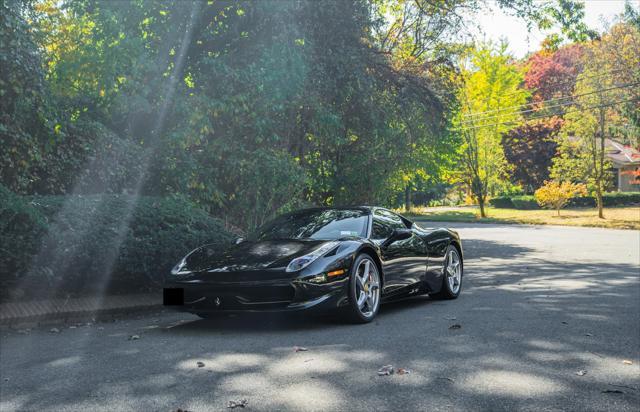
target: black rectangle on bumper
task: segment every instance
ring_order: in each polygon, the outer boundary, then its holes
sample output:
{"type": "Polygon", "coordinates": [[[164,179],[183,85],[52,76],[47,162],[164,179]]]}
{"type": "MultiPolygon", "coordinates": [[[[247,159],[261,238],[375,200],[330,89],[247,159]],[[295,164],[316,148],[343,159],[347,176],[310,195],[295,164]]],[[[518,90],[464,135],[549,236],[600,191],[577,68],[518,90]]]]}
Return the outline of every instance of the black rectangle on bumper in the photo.
{"type": "Polygon", "coordinates": [[[168,306],[184,306],[184,288],[163,288],[163,305],[168,306]]]}

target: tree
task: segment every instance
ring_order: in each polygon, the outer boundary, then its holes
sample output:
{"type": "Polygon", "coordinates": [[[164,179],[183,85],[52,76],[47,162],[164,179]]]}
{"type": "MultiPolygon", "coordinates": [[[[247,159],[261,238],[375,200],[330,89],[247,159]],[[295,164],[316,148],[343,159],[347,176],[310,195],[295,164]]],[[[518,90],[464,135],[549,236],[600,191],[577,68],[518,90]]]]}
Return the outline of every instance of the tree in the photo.
{"type": "Polygon", "coordinates": [[[584,21],[585,13],[585,3],[574,0],[557,0],[557,2],[542,4],[537,13],[534,13],[535,19],[540,29],[547,30],[559,25],[560,33],[553,33],[544,40],[546,44],[555,50],[563,41],[582,42],[594,39],[598,37],[598,33],[588,27],[584,21]]]}
{"type": "Polygon", "coordinates": [[[0,5],[0,143],[2,147],[0,154],[0,176],[4,185],[17,192],[25,192],[30,189],[33,181],[37,179],[35,167],[42,155],[43,148],[48,140],[42,136],[44,130],[50,125],[49,110],[46,97],[48,91],[45,82],[45,73],[35,31],[28,22],[33,16],[34,11],[32,2],[4,1],[0,5]]]}
{"type": "Polygon", "coordinates": [[[522,125],[509,131],[502,136],[502,143],[507,161],[511,166],[510,177],[513,183],[520,185],[526,193],[532,193],[534,189],[541,186],[549,177],[549,169],[552,164],[552,160],[556,153],[557,145],[556,138],[561,128],[562,120],[556,116],[549,119],[529,121],[522,125]]]}
{"type": "MultiPolygon", "coordinates": [[[[2,183],[19,192],[48,194],[121,192],[160,196],[185,195],[210,212],[247,229],[258,225],[271,215],[307,204],[372,203],[395,206],[404,193],[407,208],[415,189],[435,184],[451,174],[462,135],[447,128],[458,114],[454,85],[457,58],[466,50],[458,35],[465,27],[464,12],[478,10],[486,0],[400,0],[200,1],[140,0],[132,2],[108,2],[97,0],[10,0],[2,3],[0,62],[0,135],[5,151],[0,155],[2,183]]],[[[499,7],[530,19],[539,19],[538,4],[530,0],[498,0],[499,7]]],[[[491,178],[487,190],[492,191],[504,182],[491,178]]],[[[499,155],[498,169],[505,166],[499,155]]]]}
{"type": "Polygon", "coordinates": [[[523,81],[523,71],[513,64],[510,57],[506,52],[506,43],[496,47],[489,45],[471,51],[467,64],[462,71],[462,84],[459,91],[460,109],[455,120],[454,124],[462,139],[461,155],[462,159],[460,173],[462,181],[467,184],[474,198],[479,204],[481,216],[486,218],[485,205],[488,194],[504,181],[507,166],[501,142],[501,135],[509,131],[512,127],[508,122],[516,122],[522,117],[514,112],[513,107],[520,107],[526,100],[529,93],[520,87],[523,81]]]}
{"type": "Polygon", "coordinates": [[[561,104],[566,102],[573,92],[577,77],[582,70],[582,60],[583,46],[579,43],[560,48],[556,51],[542,50],[535,53],[527,60],[527,68],[524,80],[525,87],[531,91],[533,107],[545,107],[540,103],[551,99],[557,99],[552,103],[547,104],[555,106],[549,114],[562,115],[565,110],[561,104]]]}
{"type": "Polygon", "coordinates": [[[604,218],[602,195],[608,186],[610,165],[606,158],[606,138],[620,139],[630,127],[630,120],[625,114],[630,108],[637,111],[640,106],[640,97],[637,86],[640,82],[640,53],[638,31],[631,26],[622,23],[615,26],[599,40],[592,42],[585,47],[583,72],[579,76],[576,84],[574,104],[565,116],[565,121],[559,140],[559,155],[553,161],[551,177],[555,179],[587,182],[596,195],[599,218],[604,218]]]}
{"type": "Polygon", "coordinates": [[[527,120],[525,124],[512,130],[503,136],[503,145],[507,159],[512,168],[512,181],[522,186],[528,194],[549,178],[549,168],[557,147],[556,138],[563,121],[562,116],[571,104],[576,80],[578,75],[582,70],[581,56],[583,52],[581,44],[573,44],[554,51],[542,50],[532,55],[527,61],[524,81],[525,87],[531,91],[531,101],[523,107],[525,119],[536,119],[527,120]],[[549,118],[539,118],[537,117],[554,115],[549,118]]]}
{"type": "Polygon", "coordinates": [[[557,211],[557,215],[560,216],[560,209],[564,207],[568,202],[572,198],[580,195],[585,196],[587,192],[585,184],[575,184],[567,181],[563,182],[553,181],[546,181],[543,186],[536,190],[535,195],[536,200],[540,206],[554,209],[557,211]]]}

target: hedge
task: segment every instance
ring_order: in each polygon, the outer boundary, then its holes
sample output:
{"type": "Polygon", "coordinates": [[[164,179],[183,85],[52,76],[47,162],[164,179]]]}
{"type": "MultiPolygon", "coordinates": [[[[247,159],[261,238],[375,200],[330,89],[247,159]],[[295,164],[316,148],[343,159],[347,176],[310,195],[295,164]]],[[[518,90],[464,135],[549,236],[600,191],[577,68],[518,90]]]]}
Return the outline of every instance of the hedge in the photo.
{"type": "Polygon", "coordinates": [[[159,289],[166,274],[189,251],[202,244],[228,244],[234,237],[225,230],[221,222],[184,199],[178,198],[136,197],[123,195],[55,196],[19,197],[3,187],[0,191],[0,243],[0,298],[5,299],[29,299],[107,294],[136,293],[159,289]]]}
{"type": "Polygon", "coordinates": [[[531,210],[540,208],[534,196],[532,195],[522,195],[520,196],[515,196],[511,198],[514,208],[518,209],[531,210]]]}
{"type": "MultiPolygon", "coordinates": [[[[603,202],[604,206],[612,206],[635,205],[640,204],[640,192],[613,192],[611,193],[605,193],[603,196],[603,202]]],[[[595,198],[593,198],[593,205],[595,208],[596,204],[595,198]]]]}
{"type": "MultiPolygon", "coordinates": [[[[492,198],[489,202],[493,207],[500,208],[531,209],[539,209],[540,207],[535,200],[534,196],[528,195],[522,196],[504,196],[492,198]]],[[[612,192],[603,194],[603,203],[605,207],[632,205],[640,204],[640,192],[612,192]]],[[[580,197],[571,199],[566,207],[596,207],[596,201],[595,197],[590,196],[586,197],[580,197]]]]}
{"type": "Polygon", "coordinates": [[[490,205],[496,208],[514,208],[512,201],[510,196],[501,196],[499,197],[495,197],[490,199],[489,201],[490,205]]]}

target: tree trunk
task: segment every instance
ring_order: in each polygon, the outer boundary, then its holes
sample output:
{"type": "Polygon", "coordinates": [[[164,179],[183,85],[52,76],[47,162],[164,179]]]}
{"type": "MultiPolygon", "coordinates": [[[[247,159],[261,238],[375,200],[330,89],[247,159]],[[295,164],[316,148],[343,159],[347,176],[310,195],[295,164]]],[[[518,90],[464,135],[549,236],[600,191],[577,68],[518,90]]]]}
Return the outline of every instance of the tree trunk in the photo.
{"type": "Polygon", "coordinates": [[[480,209],[480,213],[482,218],[486,217],[485,207],[486,193],[486,188],[483,184],[479,176],[476,175],[473,180],[471,185],[471,189],[473,196],[477,199],[480,209]]]}
{"type": "Polygon", "coordinates": [[[596,170],[597,177],[596,180],[596,193],[598,210],[598,214],[599,218],[604,219],[603,209],[602,188],[603,180],[605,177],[604,163],[605,149],[605,112],[604,108],[600,108],[600,141],[599,164],[598,170],[596,170]]]}
{"type": "Polygon", "coordinates": [[[598,217],[602,219],[604,219],[603,208],[603,202],[602,191],[601,182],[599,179],[596,183],[596,196],[598,211],[598,217]]]}
{"type": "Polygon", "coordinates": [[[411,188],[409,184],[408,183],[405,189],[405,203],[404,201],[405,212],[410,212],[411,208],[411,188]]]}
{"type": "Polygon", "coordinates": [[[478,201],[480,210],[480,214],[482,218],[486,218],[485,205],[485,200],[483,196],[479,196],[477,197],[478,201]]]}

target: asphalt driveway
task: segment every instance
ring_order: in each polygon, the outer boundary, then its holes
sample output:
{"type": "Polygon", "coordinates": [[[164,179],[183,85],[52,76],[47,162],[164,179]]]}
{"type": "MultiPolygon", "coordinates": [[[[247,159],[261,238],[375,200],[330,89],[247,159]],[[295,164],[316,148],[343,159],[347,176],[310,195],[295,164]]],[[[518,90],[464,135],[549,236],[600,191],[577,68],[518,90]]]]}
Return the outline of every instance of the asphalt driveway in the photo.
{"type": "Polygon", "coordinates": [[[426,296],[383,306],[376,321],[367,325],[343,325],[336,320],[305,317],[235,317],[206,322],[190,315],[163,313],[115,322],[61,328],[58,334],[46,328],[29,331],[2,331],[0,351],[0,410],[117,411],[227,410],[228,400],[248,399],[248,410],[432,410],[577,410],[636,410],[640,409],[640,233],[636,231],[534,226],[451,224],[462,234],[465,249],[466,267],[462,296],[456,301],[432,301],[426,296]],[[377,376],[377,370],[387,364],[412,371],[407,375],[377,376]],[[306,347],[307,351],[294,352],[294,346],[306,347]]]}

